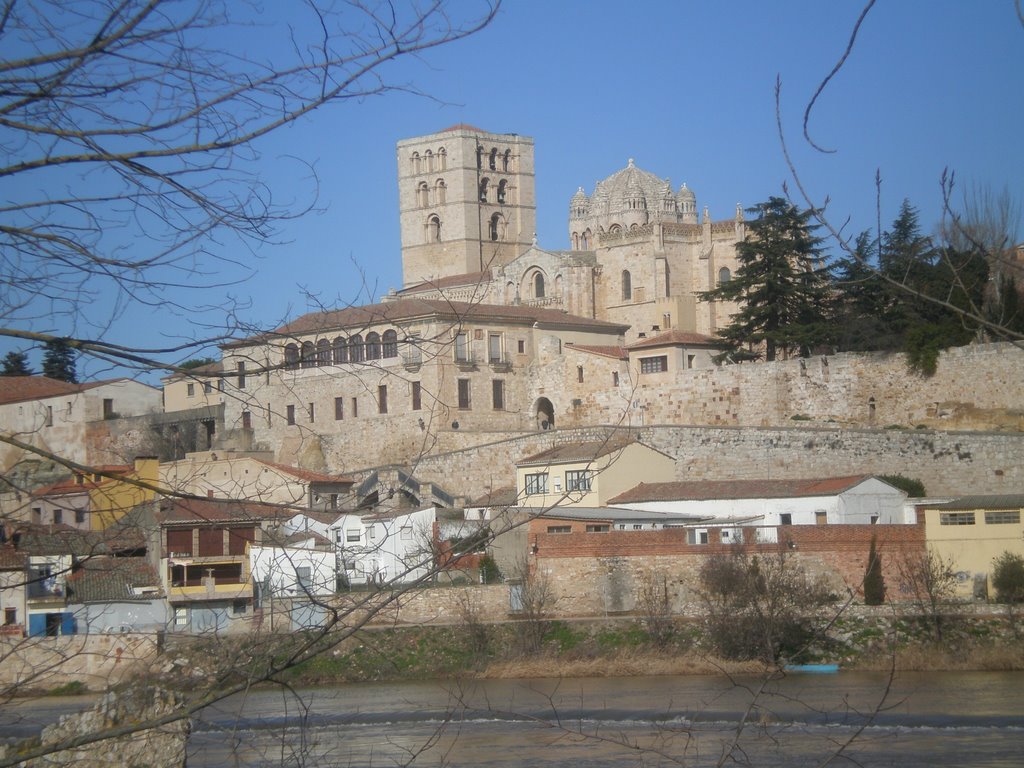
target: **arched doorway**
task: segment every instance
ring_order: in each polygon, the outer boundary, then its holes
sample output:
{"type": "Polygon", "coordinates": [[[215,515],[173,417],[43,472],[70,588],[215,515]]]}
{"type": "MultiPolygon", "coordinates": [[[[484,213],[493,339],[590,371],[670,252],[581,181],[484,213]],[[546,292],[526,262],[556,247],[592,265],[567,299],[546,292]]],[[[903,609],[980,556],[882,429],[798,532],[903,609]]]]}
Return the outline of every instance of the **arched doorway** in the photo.
{"type": "Polygon", "coordinates": [[[555,413],[553,405],[547,398],[541,397],[535,402],[533,410],[538,428],[542,430],[553,429],[555,425],[555,413]]]}

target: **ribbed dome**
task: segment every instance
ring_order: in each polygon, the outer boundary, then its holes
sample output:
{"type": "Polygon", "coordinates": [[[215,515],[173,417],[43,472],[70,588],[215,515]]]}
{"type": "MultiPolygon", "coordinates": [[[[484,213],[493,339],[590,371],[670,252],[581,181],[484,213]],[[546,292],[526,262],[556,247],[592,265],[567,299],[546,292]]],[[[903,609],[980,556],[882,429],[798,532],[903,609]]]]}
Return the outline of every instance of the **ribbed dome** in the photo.
{"type": "Polygon", "coordinates": [[[688,188],[685,182],[684,182],[681,187],[677,196],[680,202],[684,201],[696,202],[696,197],[692,190],[688,188]]]}
{"type": "Polygon", "coordinates": [[[638,168],[631,157],[625,168],[596,183],[594,198],[606,198],[612,201],[642,199],[649,208],[653,209],[662,207],[658,204],[667,196],[671,196],[671,185],[654,174],[638,168]]]}

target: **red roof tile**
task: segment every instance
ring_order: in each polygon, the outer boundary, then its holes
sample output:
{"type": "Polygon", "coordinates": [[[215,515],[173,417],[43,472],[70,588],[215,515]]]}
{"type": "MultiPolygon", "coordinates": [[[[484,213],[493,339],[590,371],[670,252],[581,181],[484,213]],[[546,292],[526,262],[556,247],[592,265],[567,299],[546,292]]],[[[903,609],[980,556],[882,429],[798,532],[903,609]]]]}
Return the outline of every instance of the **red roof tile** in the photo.
{"type": "Polygon", "coordinates": [[[291,517],[299,510],[282,506],[247,501],[227,500],[205,500],[176,498],[163,500],[160,504],[161,522],[165,524],[215,522],[257,522],[291,517]]]}
{"type": "Polygon", "coordinates": [[[573,349],[597,355],[615,359],[624,360],[628,359],[625,347],[614,345],[596,345],[574,344],[565,345],[573,349]]]}
{"type": "Polygon", "coordinates": [[[471,285],[477,285],[490,282],[493,276],[489,269],[484,271],[449,276],[423,282],[398,291],[398,295],[407,295],[434,290],[471,285]]]}
{"type": "Polygon", "coordinates": [[[612,437],[604,441],[592,441],[576,443],[566,443],[522,459],[517,462],[517,466],[538,465],[586,461],[592,461],[625,448],[634,443],[641,445],[652,450],[657,450],[630,438],[612,437]]]}
{"type": "Polygon", "coordinates": [[[853,487],[870,478],[870,474],[818,479],[771,480],[688,481],[678,482],[642,483],[612,499],[607,503],[615,504],[662,501],[774,498],[818,496],[834,495],[853,487]]]}
{"type": "Polygon", "coordinates": [[[478,133],[487,133],[487,132],[469,124],[463,123],[458,123],[447,128],[444,129],[439,133],[461,131],[470,131],[478,133]]]}
{"type": "Polygon", "coordinates": [[[684,345],[692,346],[696,345],[722,347],[723,342],[710,336],[694,332],[678,330],[671,330],[650,338],[645,338],[627,345],[628,350],[663,346],[684,345]]]}
{"type": "Polygon", "coordinates": [[[253,459],[259,463],[291,475],[307,482],[336,483],[345,483],[354,484],[354,479],[348,476],[336,475],[331,475],[268,461],[261,459],[253,459]]]}

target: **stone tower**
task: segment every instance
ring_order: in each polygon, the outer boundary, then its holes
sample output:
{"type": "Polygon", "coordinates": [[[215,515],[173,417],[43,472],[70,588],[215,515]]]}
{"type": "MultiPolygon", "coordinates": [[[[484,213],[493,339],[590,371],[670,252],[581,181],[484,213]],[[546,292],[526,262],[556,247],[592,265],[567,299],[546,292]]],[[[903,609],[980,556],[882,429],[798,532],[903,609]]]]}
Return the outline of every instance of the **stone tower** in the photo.
{"type": "Polygon", "coordinates": [[[400,221],[404,287],[453,276],[479,272],[508,263],[531,245],[537,226],[534,175],[534,148],[532,138],[511,134],[491,134],[463,123],[434,134],[397,142],[400,221]]]}

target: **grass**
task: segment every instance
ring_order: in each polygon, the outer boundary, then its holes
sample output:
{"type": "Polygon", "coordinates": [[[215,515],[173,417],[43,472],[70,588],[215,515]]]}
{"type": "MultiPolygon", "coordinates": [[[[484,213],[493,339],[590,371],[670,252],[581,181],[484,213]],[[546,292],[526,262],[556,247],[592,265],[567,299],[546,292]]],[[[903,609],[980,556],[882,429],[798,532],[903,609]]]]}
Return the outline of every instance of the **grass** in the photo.
{"type": "Polygon", "coordinates": [[[73,696],[86,694],[90,692],[87,686],[82,681],[70,681],[66,683],[48,690],[45,695],[50,696],[73,696]]]}

